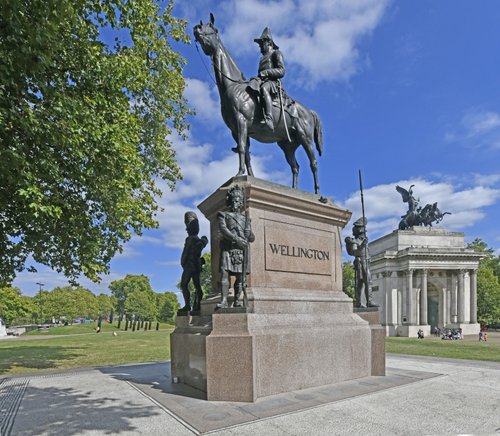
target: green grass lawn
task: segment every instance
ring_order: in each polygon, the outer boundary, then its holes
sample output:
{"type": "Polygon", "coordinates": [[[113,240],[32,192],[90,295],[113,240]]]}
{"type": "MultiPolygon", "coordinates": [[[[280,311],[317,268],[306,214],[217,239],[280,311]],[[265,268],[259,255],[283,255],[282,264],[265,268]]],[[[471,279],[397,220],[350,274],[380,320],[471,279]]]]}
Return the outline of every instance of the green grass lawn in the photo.
{"type": "MultiPolygon", "coordinates": [[[[87,334],[96,332],[97,322],[91,322],[93,323],[72,324],[74,325],[51,327],[46,330],[35,330],[24,334],[24,336],[44,336],[76,334],[87,334]]],[[[112,325],[104,320],[101,324],[101,333],[124,330],[125,324],[123,321],[121,324],[121,329],[117,329],[117,320],[112,325]]],[[[164,323],[160,323],[160,329],[173,329],[172,325],[164,323]]],[[[156,330],[156,322],[152,322],[151,330],[156,330]]],[[[131,326],[128,330],[131,331],[131,326]]]]}
{"type": "MultiPolygon", "coordinates": [[[[163,323],[159,331],[154,330],[157,324],[153,324],[151,331],[129,331],[118,330],[116,326],[103,322],[101,334],[95,334],[96,323],[52,328],[46,332],[33,332],[20,338],[0,340],[0,374],[16,374],[44,370],[113,365],[167,360],[170,359],[170,334],[173,330],[173,326],[163,323]]],[[[480,342],[471,337],[456,341],[445,341],[432,337],[421,340],[414,338],[386,337],[386,351],[392,353],[490,361],[500,361],[500,333],[491,334],[488,342],[480,342]]]]}
{"type": "Polygon", "coordinates": [[[129,332],[118,331],[116,336],[109,332],[105,331],[99,334],[62,335],[58,337],[42,339],[38,337],[17,339],[8,339],[0,341],[0,374],[16,374],[44,370],[99,366],[156,361],[166,360],[170,359],[170,334],[172,329],[129,332]]]}
{"type": "Polygon", "coordinates": [[[426,338],[422,340],[414,338],[394,337],[386,337],[385,343],[386,352],[401,354],[418,355],[449,358],[477,360],[492,361],[500,361],[500,341],[479,342],[475,339],[466,340],[442,340],[438,338],[426,338]]]}

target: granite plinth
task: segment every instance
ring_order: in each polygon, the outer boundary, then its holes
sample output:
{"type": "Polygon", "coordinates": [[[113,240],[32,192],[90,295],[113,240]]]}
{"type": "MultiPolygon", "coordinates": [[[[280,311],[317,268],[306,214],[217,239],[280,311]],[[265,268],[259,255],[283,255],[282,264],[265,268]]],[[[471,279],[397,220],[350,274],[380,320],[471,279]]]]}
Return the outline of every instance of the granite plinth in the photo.
{"type": "Polygon", "coordinates": [[[246,214],[251,220],[255,240],[249,248],[248,305],[245,311],[233,310],[215,310],[217,296],[201,303],[201,315],[179,320],[172,337],[172,377],[183,383],[204,390],[209,401],[237,401],[252,402],[261,397],[360,378],[382,373],[379,359],[374,370],[372,343],[380,344],[374,325],[354,313],[352,299],[342,292],[341,251],[341,232],[350,217],[350,212],[329,202],[323,203],[318,195],[303,192],[250,177],[239,177],[230,180],[202,203],[199,208],[211,224],[212,284],[214,293],[219,292],[219,250],[217,220],[217,213],[224,209],[226,192],[235,182],[244,188],[246,195],[246,214]],[[204,351],[205,366],[200,363],[204,351]]]}
{"type": "Polygon", "coordinates": [[[372,354],[371,358],[372,366],[371,376],[381,376],[385,375],[385,339],[386,333],[384,328],[380,323],[380,313],[379,308],[355,308],[353,311],[363,319],[368,322],[371,330],[371,350],[372,354]]]}

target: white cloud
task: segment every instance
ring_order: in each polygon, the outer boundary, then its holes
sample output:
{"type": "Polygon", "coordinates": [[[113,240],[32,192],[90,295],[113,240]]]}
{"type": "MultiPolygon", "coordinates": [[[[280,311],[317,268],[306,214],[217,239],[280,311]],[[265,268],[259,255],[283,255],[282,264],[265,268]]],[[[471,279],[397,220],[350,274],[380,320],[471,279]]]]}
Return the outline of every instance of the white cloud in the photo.
{"type": "Polygon", "coordinates": [[[222,34],[223,42],[230,50],[239,55],[253,53],[258,60],[259,52],[253,40],[261,35],[264,27],[269,26],[275,41],[280,47],[285,57],[285,64],[298,67],[299,75],[292,78],[303,84],[313,86],[322,81],[347,80],[360,69],[360,57],[358,46],[359,41],[374,30],[380,23],[390,0],[336,0],[332,1],[316,0],[303,1],[297,0],[279,0],[271,1],[255,0],[237,1],[233,0],[222,3],[216,15],[216,25],[222,34]]]}
{"type": "Polygon", "coordinates": [[[201,121],[207,126],[215,128],[222,126],[223,123],[221,115],[218,92],[215,86],[211,87],[205,82],[197,79],[187,78],[185,94],[190,106],[195,110],[197,121],[201,121]]]}
{"type": "MultiPolygon", "coordinates": [[[[419,205],[423,207],[427,204],[437,202],[441,212],[451,212],[451,215],[446,215],[440,226],[453,230],[460,230],[473,225],[482,220],[485,216],[484,208],[495,204],[500,198],[500,190],[484,186],[458,187],[448,182],[434,182],[423,179],[398,180],[390,184],[378,185],[364,190],[365,212],[369,222],[368,228],[372,239],[391,232],[397,228],[401,216],[405,214],[408,209],[408,205],[402,201],[401,195],[394,189],[398,184],[407,190],[413,183],[413,194],[419,201],[419,205]]],[[[349,196],[343,205],[353,212],[353,221],[361,216],[360,192],[356,191],[349,196]]]]}
{"type": "MultiPolygon", "coordinates": [[[[183,174],[183,180],[178,182],[176,190],[172,192],[165,187],[163,197],[158,200],[164,211],[159,213],[157,217],[162,240],[165,246],[173,248],[182,248],[186,235],[184,221],[184,214],[189,210],[195,211],[200,221],[200,234],[210,235],[209,225],[207,221],[197,209],[198,204],[236,174],[238,167],[238,156],[229,150],[232,145],[228,146],[228,151],[218,159],[214,159],[214,145],[207,143],[198,143],[189,137],[185,140],[176,137],[171,139],[177,154],[177,158],[183,174]]],[[[265,167],[268,158],[252,155],[252,166],[256,177],[288,185],[292,176],[283,172],[268,172],[265,167]]]]}
{"type": "Polygon", "coordinates": [[[500,114],[494,112],[476,108],[473,108],[468,110],[458,123],[458,126],[448,130],[444,138],[449,142],[460,142],[470,147],[477,148],[485,148],[493,150],[500,150],[500,114]]]}
{"type": "Polygon", "coordinates": [[[491,186],[495,185],[500,182],[500,174],[491,174],[487,175],[475,174],[473,176],[476,183],[482,186],[491,186]]]}

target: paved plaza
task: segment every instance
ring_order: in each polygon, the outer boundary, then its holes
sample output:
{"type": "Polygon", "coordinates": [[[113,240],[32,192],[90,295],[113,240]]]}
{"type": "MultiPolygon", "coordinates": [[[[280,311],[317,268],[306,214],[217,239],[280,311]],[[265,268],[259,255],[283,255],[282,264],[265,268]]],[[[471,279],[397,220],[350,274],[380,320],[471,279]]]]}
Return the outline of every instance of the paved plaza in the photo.
{"type": "Polygon", "coordinates": [[[1,436],[14,435],[182,435],[205,434],[230,435],[353,435],[357,434],[382,435],[411,435],[500,434],[500,363],[408,356],[387,355],[387,377],[372,377],[264,398],[252,403],[207,402],[199,391],[187,389],[170,382],[168,362],[121,366],[43,374],[0,378],[0,432],[1,436]]]}

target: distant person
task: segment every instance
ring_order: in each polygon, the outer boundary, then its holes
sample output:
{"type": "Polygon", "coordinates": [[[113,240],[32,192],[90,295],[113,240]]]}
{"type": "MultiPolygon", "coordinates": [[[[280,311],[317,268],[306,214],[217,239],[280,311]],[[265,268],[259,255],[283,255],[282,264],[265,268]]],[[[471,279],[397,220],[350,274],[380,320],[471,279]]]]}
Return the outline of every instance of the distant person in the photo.
{"type": "Polygon", "coordinates": [[[487,340],[487,335],[488,337],[487,332],[486,333],[485,331],[483,336],[485,343],[487,340]]]}
{"type": "Polygon", "coordinates": [[[480,329],[479,336],[479,341],[483,341],[483,333],[480,329]]]}

